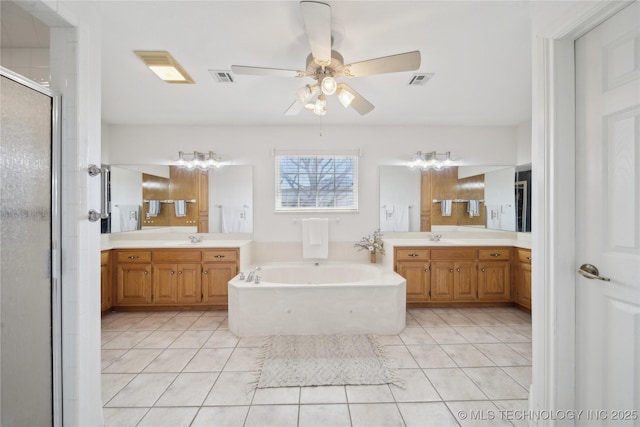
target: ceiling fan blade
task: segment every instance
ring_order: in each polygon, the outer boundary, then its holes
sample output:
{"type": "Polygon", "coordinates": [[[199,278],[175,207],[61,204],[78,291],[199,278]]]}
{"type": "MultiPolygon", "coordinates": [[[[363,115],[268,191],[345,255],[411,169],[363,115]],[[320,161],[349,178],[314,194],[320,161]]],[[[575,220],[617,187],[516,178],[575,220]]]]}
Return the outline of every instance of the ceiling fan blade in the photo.
{"type": "Polygon", "coordinates": [[[320,65],[326,65],[330,63],[331,59],[331,10],[328,4],[315,1],[301,1],[300,4],[306,32],[313,57],[320,65]]]}
{"type": "MultiPolygon", "coordinates": [[[[365,99],[365,98],[352,88],[346,84],[340,83],[338,87],[337,93],[339,98],[341,97],[340,91],[344,91],[352,95],[353,99],[347,105],[357,111],[360,115],[364,115],[372,111],[376,107],[365,99]]],[[[341,98],[340,102],[345,105],[341,98]]]]}
{"type": "Polygon", "coordinates": [[[304,109],[304,105],[297,101],[294,101],[288,108],[285,112],[285,115],[290,116],[294,116],[299,114],[302,109],[304,109]]]}
{"type": "Polygon", "coordinates": [[[346,77],[356,77],[368,75],[388,73],[417,70],[420,66],[421,60],[421,56],[419,51],[408,52],[379,58],[368,60],[346,65],[343,72],[346,77]]]}
{"type": "Polygon", "coordinates": [[[234,73],[239,74],[252,75],[265,76],[288,77],[303,77],[306,73],[302,71],[294,70],[282,69],[259,67],[250,66],[232,65],[231,69],[234,73]]]}

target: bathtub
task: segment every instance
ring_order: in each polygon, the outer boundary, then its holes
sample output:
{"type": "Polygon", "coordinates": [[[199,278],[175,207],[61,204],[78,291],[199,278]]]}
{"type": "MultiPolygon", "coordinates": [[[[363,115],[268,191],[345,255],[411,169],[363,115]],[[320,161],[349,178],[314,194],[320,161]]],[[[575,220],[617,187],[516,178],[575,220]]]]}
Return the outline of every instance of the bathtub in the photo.
{"type": "Polygon", "coordinates": [[[281,263],[262,266],[260,284],[248,283],[236,276],[228,284],[228,305],[229,329],[238,337],[280,335],[363,334],[387,335],[400,333],[405,328],[406,294],[406,281],[402,276],[379,265],[335,263],[311,263],[281,263]]]}

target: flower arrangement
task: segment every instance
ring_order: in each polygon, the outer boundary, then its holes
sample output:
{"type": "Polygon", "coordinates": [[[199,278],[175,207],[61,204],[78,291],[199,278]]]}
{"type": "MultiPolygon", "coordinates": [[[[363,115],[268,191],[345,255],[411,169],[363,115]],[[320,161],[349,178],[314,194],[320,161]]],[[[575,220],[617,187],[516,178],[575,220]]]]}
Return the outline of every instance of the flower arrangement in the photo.
{"type": "Polygon", "coordinates": [[[372,233],[374,234],[362,238],[359,242],[355,243],[354,247],[358,248],[358,251],[366,250],[373,254],[380,253],[378,254],[385,255],[384,244],[382,238],[383,236],[379,228],[372,233]]]}

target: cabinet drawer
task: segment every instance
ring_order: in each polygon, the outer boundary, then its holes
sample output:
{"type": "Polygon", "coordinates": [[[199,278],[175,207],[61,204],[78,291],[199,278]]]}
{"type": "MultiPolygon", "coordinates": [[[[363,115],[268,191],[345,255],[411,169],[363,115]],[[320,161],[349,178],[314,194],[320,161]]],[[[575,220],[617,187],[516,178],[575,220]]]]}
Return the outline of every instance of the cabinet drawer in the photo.
{"type": "Polygon", "coordinates": [[[431,249],[431,260],[449,260],[472,259],[476,259],[478,252],[476,248],[449,248],[445,249],[431,249]]]}
{"type": "Polygon", "coordinates": [[[508,248],[494,248],[492,249],[479,249],[478,254],[478,258],[481,260],[509,260],[510,258],[511,250],[508,248]]]}
{"type": "Polygon", "coordinates": [[[201,250],[192,250],[188,249],[182,250],[177,250],[159,250],[153,251],[153,262],[170,262],[174,263],[189,262],[201,262],[201,250]]]}
{"type": "Polygon", "coordinates": [[[118,250],[116,258],[118,262],[151,262],[151,251],[137,250],[118,250]]]}
{"type": "Polygon", "coordinates": [[[238,260],[238,249],[218,249],[216,250],[207,250],[202,253],[204,262],[221,261],[227,261],[225,262],[234,261],[238,260]]]}
{"type": "Polygon", "coordinates": [[[106,265],[109,263],[109,259],[110,251],[106,250],[107,251],[101,251],[101,265],[106,265]]]}
{"type": "Polygon", "coordinates": [[[518,261],[522,262],[531,263],[531,250],[527,249],[517,249],[518,259],[518,261]]]}
{"type": "Polygon", "coordinates": [[[396,261],[426,260],[430,258],[430,250],[422,248],[396,248],[395,251],[396,261]]]}

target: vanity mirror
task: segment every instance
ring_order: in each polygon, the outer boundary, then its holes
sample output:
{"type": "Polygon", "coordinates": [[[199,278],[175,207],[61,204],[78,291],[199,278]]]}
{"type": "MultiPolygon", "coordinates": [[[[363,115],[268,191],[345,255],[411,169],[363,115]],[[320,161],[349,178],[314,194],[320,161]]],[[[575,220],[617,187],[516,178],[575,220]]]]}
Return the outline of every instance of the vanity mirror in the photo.
{"type": "Polygon", "coordinates": [[[169,226],[172,231],[221,233],[253,233],[253,174],[251,165],[229,165],[204,171],[192,170],[165,165],[111,165],[107,190],[109,195],[110,217],[103,225],[103,233],[113,233],[154,229],[167,230],[169,226]]]}
{"type": "Polygon", "coordinates": [[[382,231],[411,232],[454,229],[458,227],[512,231],[531,231],[530,218],[531,207],[530,202],[530,166],[517,167],[511,166],[463,166],[424,171],[409,168],[405,166],[381,165],[379,169],[380,173],[380,227],[382,231]]]}

